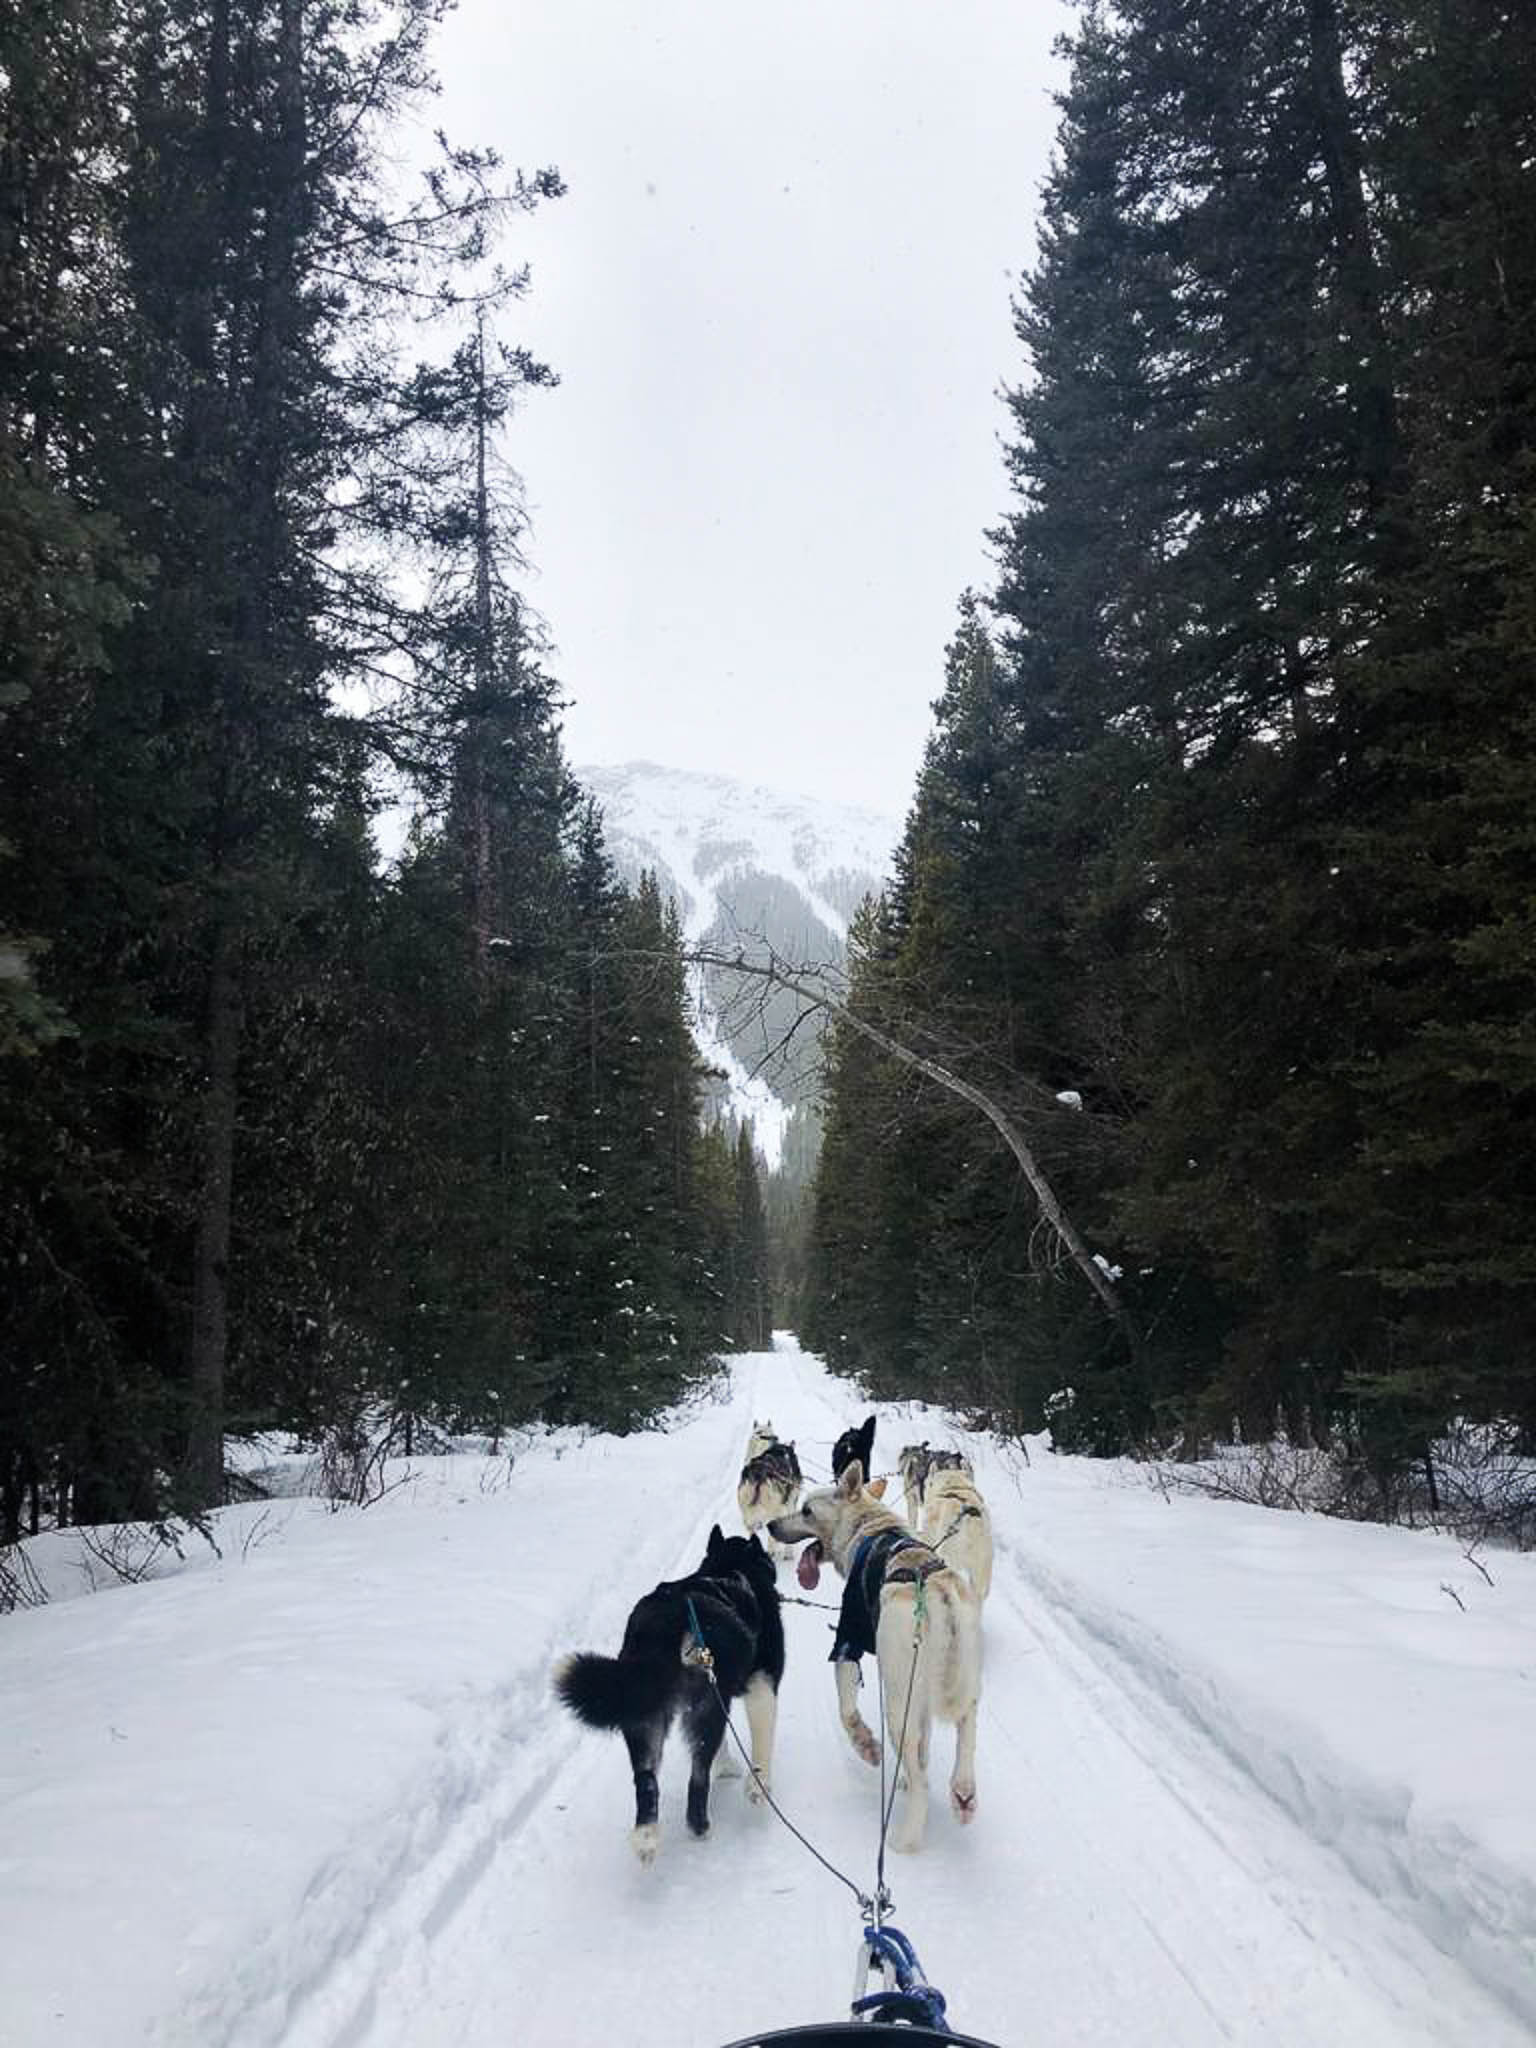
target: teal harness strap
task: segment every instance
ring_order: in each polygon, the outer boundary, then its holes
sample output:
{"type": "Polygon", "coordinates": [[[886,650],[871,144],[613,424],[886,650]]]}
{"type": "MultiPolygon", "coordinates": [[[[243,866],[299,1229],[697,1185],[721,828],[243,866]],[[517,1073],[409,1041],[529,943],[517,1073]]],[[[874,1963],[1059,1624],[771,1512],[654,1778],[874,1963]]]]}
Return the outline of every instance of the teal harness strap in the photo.
{"type": "Polygon", "coordinates": [[[683,1660],[686,1665],[703,1668],[713,1678],[713,1654],[707,1644],[692,1598],[690,1594],[685,1599],[693,1641],[692,1645],[683,1651],[683,1660]]]}

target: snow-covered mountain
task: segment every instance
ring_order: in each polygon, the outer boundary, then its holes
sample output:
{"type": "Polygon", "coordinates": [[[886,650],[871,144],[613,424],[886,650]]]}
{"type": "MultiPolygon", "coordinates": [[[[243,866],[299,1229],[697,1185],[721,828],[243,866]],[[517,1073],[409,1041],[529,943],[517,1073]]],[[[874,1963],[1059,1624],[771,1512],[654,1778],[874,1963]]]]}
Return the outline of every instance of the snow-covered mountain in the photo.
{"type": "MultiPolygon", "coordinates": [[[[577,778],[601,803],[608,849],[621,873],[631,882],[649,868],[676,905],[689,943],[752,952],[753,938],[765,939],[781,957],[801,962],[841,965],[848,922],[864,896],[881,888],[900,829],[897,820],[865,809],[786,794],[726,777],[633,762],[621,766],[578,768],[577,778]]],[[[694,988],[702,1050],[727,1074],[731,1107],[754,1120],[759,1144],[774,1159],[790,1109],[816,1097],[815,1036],[801,1029],[784,1053],[772,1051],[796,1020],[793,998],[743,1001],[724,976],[699,974],[694,988]]]]}

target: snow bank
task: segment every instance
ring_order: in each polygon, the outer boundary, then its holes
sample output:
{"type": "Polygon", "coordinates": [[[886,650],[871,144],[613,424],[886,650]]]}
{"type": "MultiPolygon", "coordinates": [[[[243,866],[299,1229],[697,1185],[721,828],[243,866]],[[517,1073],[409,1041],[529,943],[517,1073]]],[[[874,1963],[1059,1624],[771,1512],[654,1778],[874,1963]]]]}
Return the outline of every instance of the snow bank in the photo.
{"type": "Polygon", "coordinates": [[[1536,2029],[1536,1630],[1536,1556],[1485,1552],[1481,1571],[1451,1538],[1159,1493],[1141,1469],[1037,1453],[1026,1471],[991,1460],[1001,1554],[1123,1686],[1133,1689],[1173,1741],[1205,1739],[1368,1887],[1536,2029]]]}
{"type": "MultiPolygon", "coordinates": [[[[579,1733],[553,1710],[547,1672],[575,1631],[616,1639],[637,1583],[654,1583],[690,1543],[703,1550],[694,1487],[668,1503],[679,1466],[700,1459],[714,1484],[736,1449],[739,1418],[707,1405],[684,1434],[590,1439],[574,1457],[556,1440],[517,1461],[447,1458],[418,1464],[414,1480],[362,1512],[286,1500],[271,1540],[206,1556],[181,1575],[11,1615],[0,1626],[0,1876],[8,1903],[0,1925],[0,2042],[7,2048],[158,2041],[206,2048],[286,2042],[309,2007],[349,1957],[367,1962],[372,1931],[442,1914],[523,1802],[546,1785],[579,1733]],[[659,1503],[653,1525],[634,1517],[645,1500],[659,1503]]],[[[222,1529],[251,1516],[244,1506],[215,1518],[222,1529]]]]}

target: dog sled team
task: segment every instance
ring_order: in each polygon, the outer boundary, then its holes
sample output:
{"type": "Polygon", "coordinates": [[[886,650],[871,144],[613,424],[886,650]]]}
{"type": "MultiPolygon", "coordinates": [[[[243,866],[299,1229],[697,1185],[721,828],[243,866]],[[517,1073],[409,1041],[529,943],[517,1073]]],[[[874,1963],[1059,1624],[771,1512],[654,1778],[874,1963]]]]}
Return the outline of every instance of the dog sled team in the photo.
{"type": "Polygon", "coordinates": [[[795,1446],[778,1438],[770,1423],[753,1423],[736,1495],[745,1535],[727,1537],[716,1524],[696,1572],[658,1586],[636,1603],[616,1657],[578,1651],[557,1666],[554,1687],[565,1705],[588,1726],[624,1734],[636,1790],[632,1846],[643,1864],[653,1861],[659,1845],[658,1775],[663,1746],[674,1721],[681,1726],[691,1755],[685,1815],[695,1837],[708,1834],[711,1777],[731,1769],[727,1717],[736,1700],[742,1701],[750,1747],[749,1800],[770,1797],[772,1752],[785,1650],[775,1558],[798,1556],[797,1579],[811,1593],[829,1562],[844,1584],[831,1654],[841,1721],[858,1756],[878,1767],[882,1742],[858,1711],[862,1658],[875,1656],[903,1804],[891,1837],[893,1848],[915,1852],[925,1839],[931,1728],[935,1719],[954,1725],[955,1747],[949,1787],[951,1811],[963,1825],[976,1815],[975,1748],[981,1665],[981,1615],[992,1577],[992,1524],[968,1459],[960,1452],[913,1444],[897,1459],[905,1515],[884,1505],[885,1479],[871,1476],[876,1418],[872,1416],[833,1445],[831,1484],[806,1491],[795,1446]]]}

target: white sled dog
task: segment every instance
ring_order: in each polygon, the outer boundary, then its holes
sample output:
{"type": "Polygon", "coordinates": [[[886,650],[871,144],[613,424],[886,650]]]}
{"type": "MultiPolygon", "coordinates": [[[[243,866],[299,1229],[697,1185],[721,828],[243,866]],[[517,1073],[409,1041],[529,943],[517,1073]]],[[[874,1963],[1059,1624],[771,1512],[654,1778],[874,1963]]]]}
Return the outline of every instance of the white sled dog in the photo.
{"type": "MultiPolygon", "coordinates": [[[[803,1479],[794,1444],[779,1440],[770,1422],[753,1422],[736,1496],[744,1527],[749,1535],[763,1528],[773,1517],[792,1511],[799,1502],[803,1479]]],[[[784,1558],[794,1554],[791,1546],[769,1542],[770,1555],[784,1558]]]]}
{"type": "Polygon", "coordinates": [[[965,1571],[979,1601],[985,1601],[991,1589],[994,1549],[990,1518],[985,1502],[967,1470],[956,1468],[930,1470],[922,1496],[921,1534],[951,1565],[965,1571]]]}
{"type": "Polygon", "coordinates": [[[930,1734],[935,1716],[956,1725],[956,1747],[950,1782],[951,1809],[963,1825],[976,1814],[975,1749],[981,1662],[980,1602],[967,1578],[864,1488],[862,1468],[854,1462],[833,1487],[808,1492],[797,1510],[768,1524],[775,1541],[806,1544],[797,1572],[802,1587],[815,1588],[822,1559],[829,1558],[846,1582],[833,1648],[841,1720],[857,1753],[872,1766],[880,1761],[880,1743],[859,1714],[857,1700],[861,1656],[871,1651],[878,1657],[889,1734],[905,1783],[905,1802],[891,1842],[894,1849],[913,1852],[922,1846],[927,1819],[930,1734]]]}

